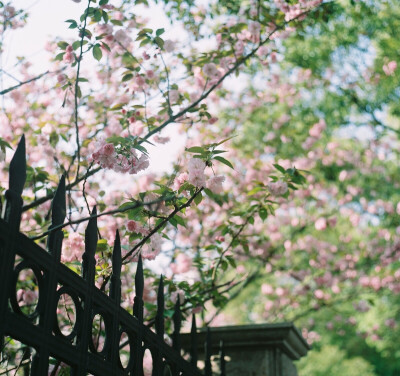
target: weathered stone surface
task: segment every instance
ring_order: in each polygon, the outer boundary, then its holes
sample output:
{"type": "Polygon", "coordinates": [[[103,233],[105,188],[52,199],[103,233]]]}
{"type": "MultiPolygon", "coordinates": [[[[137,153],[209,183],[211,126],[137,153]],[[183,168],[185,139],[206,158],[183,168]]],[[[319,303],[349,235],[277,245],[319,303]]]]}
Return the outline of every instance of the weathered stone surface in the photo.
{"type": "MultiPolygon", "coordinates": [[[[226,366],[227,374],[229,376],[297,376],[297,370],[292,361],[304,357],[310,348],[299,332],[292,323],[282,323],[280,324],[265,324],[221,327],[211,328],[213,348],[213,354],[217,354],[219,350],[219,343],[223,341],[226,357],[229,359],[226,366]]],[[[204,353],[205,332],[201,331],[199,334],[199,350],[200,360],[204,353]]],[[[182,334],[182,341],[183,349],[189,349],[190,345],[190,340],[188,335],[182,334]]],[[[218,364],[214,360],[213,369],[218,368],[218,364]]]]}

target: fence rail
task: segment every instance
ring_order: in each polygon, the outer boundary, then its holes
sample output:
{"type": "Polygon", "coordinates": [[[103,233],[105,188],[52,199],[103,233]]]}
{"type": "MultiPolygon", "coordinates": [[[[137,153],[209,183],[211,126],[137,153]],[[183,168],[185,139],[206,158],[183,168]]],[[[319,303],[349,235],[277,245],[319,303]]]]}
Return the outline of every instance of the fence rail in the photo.
{"type": "MultiPolygon", "coordinates": [[[[121,307],[121,249],[119,233],[116,234],[112,258],[112,271],[109,296],[95,287],[95,255],[97,244],[97,230],[96,207],[94,207],[85,232],[85,249],[82,259],[82,277],[60,263],[63,238],[63,232],[58,226],[64,222],[66,213],[65,190],[65,179],[62,177],[52,202],[52,220],[45,250],[19,231],[23,203],[21,197],[26,178],[25,139],[22,137],[10,165],[9,178],[9,188],[6,192],[0,224],[0,346],[3,351],[5,347],[4,336],[8,336],[35,350],[29,372],[33,376],[49,375],[49,357],[57,359],[70,367],[71,375],[85,375],[89,373],[96,376],[123,375],[143,376],[143,358],[146,348],[150,351],[152,359],[152,376],[176,375],[199,376],[204,375],[197,367],[197,352],[196,325],[194,316],[192,322],[192,343],[189,362],[181,356],[180,333],[182,317],[178,298],[173,316],[174,326],[172,347],[164,342],[164,290],[162,276],[160,280],[157,298],[157,310],[154,332],[143,323],[143,299],[144,281],[142,261],[139,257],[135,279],[135,295],[132,315],[121,307]],[[38,288],[38,301],[33,311],[28,314],[22,311],[17,299],[17,283],[22,270],[30,270],[36,279],[38,288]],[[61,296],[68,296],[74,305],[75,321],[70,332],[66,334],[60,329],[57,316],[57,309],[61,296]],[[94,320],[100,314],[104,323],[105,340],[100,351],[93,342],[93,330],[94,320]],[[120,343],[122,335],[126,336],[130,354],[126,366],[122,364],[120,358],[120,343]]],[[[212,376],[209,350],[205,363],[204,376],[212,376]]],[[[211,340],[209,336],[205,347],[211,350],[211,340]]],[[[224,370],[224,357],[221,356],[221,369],[224,370]]]]}

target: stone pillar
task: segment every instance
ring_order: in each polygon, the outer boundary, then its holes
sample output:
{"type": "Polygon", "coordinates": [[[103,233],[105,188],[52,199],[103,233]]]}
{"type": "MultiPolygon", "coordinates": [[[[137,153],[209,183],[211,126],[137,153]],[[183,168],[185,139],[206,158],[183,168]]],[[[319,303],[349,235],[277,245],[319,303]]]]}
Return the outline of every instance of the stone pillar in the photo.
{"type": "MultiPolygon", "coordinates": [[[[218,354],[220,341],[223,341],[227,361],[226,368],[226,372],[227,376],[297,376],[298,374],[293,361],[305,356],[310,348],[309,346],[296,327],[291,323],[282,323],[278,324],[259,324],[239,326],[216,327],[210,328],[211,332],[213,354],[218,354]]],[[[201,330],[198,336],[199,350],[199,359],[204,359],[204,344],[206,336],[205,331],[201,330]]],[[[187,352],[190,347],[190,334],[182,334],[182,346],[187,352]]],[[[217,368],[219,364],[215,361],[212,368],[217,368]]]]}

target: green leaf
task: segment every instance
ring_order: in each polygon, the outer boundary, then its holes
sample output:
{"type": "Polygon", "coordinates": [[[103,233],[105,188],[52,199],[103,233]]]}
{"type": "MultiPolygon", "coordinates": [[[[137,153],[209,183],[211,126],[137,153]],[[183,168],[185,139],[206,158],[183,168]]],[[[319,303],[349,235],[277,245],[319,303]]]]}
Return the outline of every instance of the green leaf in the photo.
{"type": "Polygon", "coordinates": [[[70,29],[77,28],[78,26],[77,22],[74,20],[70,19],[64,22],[70,23],[69,29],[70,27],[70,29]]]}
{"type": "Polygon", "coordinates": [[[215,145],[218,146],[224,143],[229,140],[233,139],[234,138],[238,136],[234,135],[235,136],[232,136],[228,138],[224,139],[215,145]]]}
{"type": "Polygon", "coordinates": [[[96,251],[104,251],[108,249],[108,244],[106,239],[99,239],[97,243],[96,251]]]}
{"type": "Polygon", "coordinates": [[[234,268],[236,268],[236,263],[235,259],[231,256],[226,256],[226,258],[230,265],[234,268]]]}
{"type": "Polygon", "coordinates": [[[177,224],[178,224],[175,218],[173,217],[169,219],[169,222],[176,228],[177,228],[177,224]]]}
{"type": "Polygon", "coordinates": [[[79,48],[80,46],[81,41],[80,43],[80,41],[77,41],[73,42],[72,46],[73,50],[75,50],[79,48]]]}
{"type": "Polygon", "coordinates": [[[268,216],[268,212],[265,208],[261,208],[258,214],[259,214],[259,215],[263,222],[268,216]]]}
{"type": "Polygon", "coordinates": [[[125,104],[124,103],[121,103],[117,104],[110,108],[111,111],[119,110],[123,108],[125,104]]]}
{"type": "Polygon", "coordinates": [[[220,265],[221,265],[222,270],[225,271],[227,270],[229,265],[227,261],[226,260],[222,260],[220,265]]]}
{"type": "Polygon", "coordinates": [[[247,193],[248,196],[251,196],[263,190],[265,188],[261,187],[256,187],[254,188],[247,193]]]}
{"type": "Polygon", "coordinates": [[[283,173],[287,172],[286,171],[283,167],[278,164],[273,164],[274,167],[278,170],[283,173]]]}
{"type": "Polygon", "coordinates": [[[4,148],[6,147],[10,149],[12,149],[11,145],[7,142],[1,138],[0,139],[0,147],[4,148]]]}
{"type": "Polygon", "coordinates": [[[159,29],[157,29],[156,32],[156,36],[158,36],[162,35],[165,31],[165,29],[163,28],[159,29]]]}
{"type": "Polygon", "coordinates": [[[176,214],[173,218],[176,220],[177,224],[182,225],[180,226],[186,227],[186,223],[184,219],[181,217],[177,215],[176,214]]]}
{"type": "Polygon", "coordinates": [[[217,160],[222,163],[233,169],[234,169],[233,165],[229,161],[224,158],[220,156],[217,156],[213,159],[217,160]]]}
{"type": "Polygon", "coordinates": [[[56,61],[61,61],[63,59],[64,53],[64,52],[57,54],[55,58],[53,59],[56,61]]]}
{"type": "Polygon", "coordinates": [[[203,197],[201,192],[194,198],[194,202],[198,205],[202,202],[203,197]]]}
{"type": "Polygon", "coordinates": [[[154,38],[155,43],[161,48],[163,48],[164,44],[164,40],[161,38],[157,36],[157,37],[154,38]]]}
{"type": "Polygon", "coordinates": [[[204,152],[204,148],[203,147],[195,146],[196,147],[186,148],[184,149],[187,151],[193,153],[202,153],[204,152]]]}
{"type": "Polygon", "coordinates": [[[111,49],[108,44],[107,44],[103,42],[101,42],[101,45],[110,52],[111,50],[111,49]]]}
{"type": "Polygon", "coordinates": [[[133,78],[133,74],[129,73],[125,75],[124,75],[122,79],[122,82],[125,82],[131,80],[133,78]]]}
{"type": "Polygon", "coordinates": [[[64,41],[61,41],[57,43],[57,46],[63,50],[65,50],[69,44],[68,43],[64,41]]]}
{"type": "Polygon", "coordinates": [[[108,18],[108,14],[104,9],[102,12],[102,16],[105,23],[108,23],[109,17],[108,18]]]}
{"type": "Polygon", "coordinates": [[[99,44],[98,44],[94,45],[94,46],[92,50],[92,53],[94,58],[99,61],[102,57],[102,52],[99,44]]]}
{"type": "Polygon", "coordinates": [[[100,9],[96,9],[94,13],[94,17],[93,17],[96,22],[99,22],[101,20],[102,16],[102,11],[100,9]]]}

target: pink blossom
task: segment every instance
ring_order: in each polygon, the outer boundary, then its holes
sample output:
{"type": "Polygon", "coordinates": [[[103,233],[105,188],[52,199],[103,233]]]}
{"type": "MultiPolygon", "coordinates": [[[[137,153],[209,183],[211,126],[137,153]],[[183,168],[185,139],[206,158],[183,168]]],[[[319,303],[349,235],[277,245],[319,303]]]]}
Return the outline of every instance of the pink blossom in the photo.
{"type": "Polygon", "coordinates": [[[165,144],[170,141],[170,137],[162,137],[158,135],[155,135],[153,138],[154,141],[159,144],[165,144]]]}
{"type": "Polygon", "coordinates": [[[322,131],[326,128],[326,124],[324,120],[322,118],[319,122],[315,123],[309,131],[309,135],[317,139],[320,138],[322,131]]]}
{"type": "Polygon", "coordinates": [[[177,90],[170,90],[169,93],[169,101],[172,103],[176,103],[179,99],[179,91],[177,90]]]}
{"type": "Polygon", "coordinates": [[[38,295],[37,291],[33,290],[24,290],[23,299],[24,303],[27,305],[31,305],[37,300],[38,296],[38,295]]]}
{"type": "Polygon", "coordinates": [[[145,85],[145,78],[142,76],[141,75],[137,75],[135,79],[135,83],[139,86],[141,86],[145,85]]]}
{"type": "Polygon", "coordinates": [[[153,70],[147,70],[146,72],[146,76],[150,79],[151,79],[155,77],[155,74],[153,70]]]}
{"type": "Polygon", "coordinates": [[[185,294],[183,290],[178,289],[178,290],[175,291],[171,293],[171,298],[170,298],[173,303],[176,303],[179,297],[179,303],[182,304],[184,303],[185,299],[185,294]]]}
{"type": "Polygon", "coordinates": [[[248,27],[249,32],[253,35],[257,35],[260,31],[261,30],[261,26],[259,22],[255,21],[251,21],[248,27]]]}
{"type": "Polygon", "coordinates": [[[104,155],[109,156],[113,155],[115,150],[114,145],[110,143],[108,143],[104,145],[103,148],[104,155]]]}
{"type": "Polygon", "coordinates": [[[175,190],[179,190],[182,185],[188,180],[189,176],[185,171],[184,173],[182,173],[178,176],[175,178],[174,183],[174,188],[175,190]]]}
{"type": "Polygon", "coordinates": [[[205,162],[200,159],[196,158],[192,158],[188,163],[188,169],[189,175],[188,180],[189,182],[197,187],[202,187],[206,186],[206,179],[204,174],[205,166],[206,168],[205,162]]]}
{"type": "Polygon", "coordinates": [[[268,302],[267,300],[264,306],[265,311],[267,311],[267,312],[271,310],[272,309],[274,305],[273,301],[268,300],[268,302]]]}
{"type": "Polygon", "coordinates": [[[131,39],[128,35],[124,30],[121,29],[117,31],[114,36],[115,40],[125,47],[127,47],[131,41],[131,39]]]}
{"type": "Polygon", "coordinates": [[[185,273],[189,271],[192,265],[192,261],[190,257],[183,253],[181,253],[176,257],[175,262],[170,265],[171,269],[174,274],[180,274],[185,273]]]}
{"type": "Polygon", "coordinates": [[[395,61],[390,61],[390,62],[384,65],[383,66],[382,68],[384,72],[387,76],[393,75],[395,70],[396,70],[397,66],[397,62],[395,61]]]}
{"type": "Polygon", "coordinates": [[[317,219],[314,225],[316,229],[316,230],[321,231],[326,229],[327,227],[327,222],[325,218],[322,217],[317,219]]]}
{"type": "Polygon", "coordinates": [[[390,318],[386,320],[385,321],[385,325],[390,328],[392,329],[396,328],[397,324],[395,319],[391,318],[390,318]]]}
{"type": "Polygon", "coordinates": [[[208,63],[203,66],[203,71],[205,75],[212,78],[218,75],[219,73],[219,72],[216,65],[213,63],[208,63]]]}
{"type": "Polygon", "coordinates": [[[168,52],[173,52],[175,48],[175,42],[174,42],[170,40],[165,40],[163,46],[165,51],[168,52]]]}
{"type": "Polygon", "coordinates": [[[71,262],[76,260],[81,261],[82,255],[85,249],[84,242],[84,238],[78,233],[70,233],[67,239],[63,243],[63,247],[61,257],[61,261],[66,262],[71,262]]]}
{"type": "Polygon", "coordinates": [[[129,232],[140,233],[141,233],[142,228],[143,228],[141,224],[140,223],[133,220],[129,220],[127,223],[126,227],[129,232]]]}
{"type": "Polygon", "coordinates": [[[216,176],[214,177],[213,177],[207,181],[207,188],[212,192],[216,194],[218,194],[222,193],[223,189],[222,183],[225,181],[225,177],[223,176],[216,176]]]}
{"type": "Polygon", "coordinates": [[[70,52],[66,52],[63,57],[63,61],[68,64],[72,63],[74,60],[74,54],[70,52]]]}
{"type": "Polygon", "coordinates": [[[261,289],[262,293],[266,295],[270,295],[273,294],[274,290],[272,286],[268,284],[262,284],[261,289]]]}
{"type": "Polygon", "coordinates": [[[157,255],[161,252],[162,242],[162,236],[158,233],[156,233],[151,236],[150,240],[150,244],[146,244],[142,249],[141,255],[142,254],[143,259],[153,260],[155,259],[157,255]]]}
{"type": "Polygon", "coordinates": [[[240,40],[236,42],[234,47],[235,51],[235,54],[238,55],[243,55],[244,51],[244,45],[243,41],[240,40]]]}
{"type": "Polygon", "coordinates": [[[271,194],[275,196],[281,196],[285,194],[287,192],[288,188],[287,183],[283,181],[280,180],[276,182],[269,182],[267,185],[267,187],[271,194]]]}
{"type": "Polygon", "coordinates": [[[324,298],[324,294],[322,290],[318,289],[316,291],[315,289],[314,296],[318,299],[322,299],[324,298]]]}

